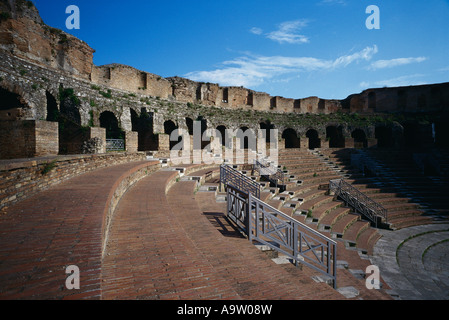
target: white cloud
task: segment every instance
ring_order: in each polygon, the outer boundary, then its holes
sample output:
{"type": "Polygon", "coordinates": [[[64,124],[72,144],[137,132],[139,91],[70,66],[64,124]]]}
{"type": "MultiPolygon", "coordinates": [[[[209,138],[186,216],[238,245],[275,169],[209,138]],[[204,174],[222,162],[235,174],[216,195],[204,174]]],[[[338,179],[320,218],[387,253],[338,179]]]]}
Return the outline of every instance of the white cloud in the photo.
{"type": "Polygon", "coordinates": [[[352,54],[339,57],[334,60],[327,60],[311,57],[296,57],[274,56],[253,56],[249,55],[223,62],[223,67],[212,71],[199,71],[188,73],[186,77],[195,81],[200,81],[218,83],[223,86],[236,86],[253,87],[261,84],[265,81],[281,76],[285,77],[287,74],[326,70],[334,70],[338,68],[346,67],[352,63],[370,60],[374,54],[378,52],[377,46],[372,46],[352,54]]]}
{"type": "Polygon", "coordinates": [[[253,27],[250,31],[252,33],[257,35],[261,35],[263,32],[263,30],[262,29],[257,27],[253,27]]]}
{"type": "Polygon", "coordinates": [[[397,87],[415,85],[421,85],[426,84],[426,82],[418,79],[426,76],[423,74],[413,74],[411,75],[407,75],[385,80],[377,81],[374,83],[376,86],[383,87],[397,87]]]}
{"type": "MultiPolygon", "coordinates": [[[[281,44],[286,43],[293,44],[297,44],[308,43],[309,39],[304,35],[298,33],[302,28],[306,27],[308,23],[307,20],[301,19],[302,20],[288,21],[284,22],[279,25],[277,30],[264,34],[265,37],[281,44]]],[[[257,35],[263,35],[263,29],[256,27],[250,28],[250,32],[257,35]]]]}
{"type": "Polygon", "coordinates": [[[415,63],[420,63],[427,60],[427,58],[423,57],[417,57],[415,58],[412,57],[408,58],[400,58],[388,60],[379,60],[372,63],[368,69],[373,70],[388,68],[410,64],[415,63]]]}
{"type": "Polygon", "coordinates": [[[281,43],[297,44],[300,43],[308,43],[309,39],[305,36],[297,33],[302,29],[307,26],[307,20],[297,20],[295,21],[290,21],[284,22],[279,25],[278,30],[268,33],[266,37],[274,41],[281,43]]]}

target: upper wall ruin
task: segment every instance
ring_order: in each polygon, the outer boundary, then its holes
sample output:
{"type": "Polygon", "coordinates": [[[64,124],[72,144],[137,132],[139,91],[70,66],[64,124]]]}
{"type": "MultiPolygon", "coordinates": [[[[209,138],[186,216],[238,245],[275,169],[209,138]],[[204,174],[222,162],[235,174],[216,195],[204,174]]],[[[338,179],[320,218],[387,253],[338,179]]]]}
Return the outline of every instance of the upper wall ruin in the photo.
{"type": "Polygon", "coordinates": [[[449,83],[434,85],[393,88],[368,89],[359,94],[354,94],[343,100],[329,100],[316,97],[293,99],[270,95],[241,87],[222,87],[218,84],[198,82],[179,77],[164,78],[126,65],[116,64],[97,66],[93,64],[94,49],[82,41],[62,31],[45,25],[31,1],[21,0],[0,0],[0,50],[14,56],[39,65],[50,70],[100,86],[159,99],[218,107],[225,109],[242,109],[275,113],[316,114],[331,114],[339,111],[350,113],[378,113],[436,111],[449,107],[449,83]]]}

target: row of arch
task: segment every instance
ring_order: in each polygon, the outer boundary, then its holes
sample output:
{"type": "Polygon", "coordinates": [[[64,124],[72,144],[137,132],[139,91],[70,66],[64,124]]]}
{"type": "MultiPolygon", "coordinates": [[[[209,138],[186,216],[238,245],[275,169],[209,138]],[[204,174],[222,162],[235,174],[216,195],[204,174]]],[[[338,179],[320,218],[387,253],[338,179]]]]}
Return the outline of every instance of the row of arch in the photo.
{"type": "MultiPolygon", "coordinates": [[[[285,142],[285,148],[295,148],[306,147],[301,145],[301,139],[308,138],[308,147],[312,149],[321,147],[325,138],[330,148],[344,148],[346,138],[352,137],[356,147],[366,147],[368,142],[368,136],[366,131],[362,129],[355,129],[351,132],[347,132],[347,127],[336,125],[329,125],[324,129],[318,130],[311,128],[300,134],[294,128],[282,128],[281,137],[285,142]]],[[[431,127],[424,128],[417,123],[403,123],[403,139],[402,144],[406,146],[415,146],[419,140],[426,144],[429,140],[438,146],[449,147],[449,131],[447,125],[442,121],[434,123],[431,127]]],[[[139,151],[156,150],[153,117],[153,113],[148,113],[144,107],[139,114],[130,107],[132,127],[132,131],[139,132],[139,151]]],[[[81,117],[79,109],[68,103],[61,101],[59,107],[57,100],[52,93],[46,90],[47,108],[46,121],[57,121],[61,114],[81,127],[81,117]]],[[[124,134],[116,114],[110,111],[105,111],[99,114],[95,124],[106,129],[107,138],[122,138],[124,134]]],[[[370,138],[376,138],[378,147],[393,147],[397,141],[396,132],[389,126],[374,126],[375,132],[370,133],[370,138]]],[[[26,108],[19,94],[14,93],[7,89],[1,87],[0,92],[1,101],[0,110],[7,115],[10,109],[19,108],[26,108]]],[[[163,123],[163,133],[169,134],[178,127],[174,121],[168,120],[163,123]]],[[[267,130],[276,128],[274,124],[267,121],[257,124],[258,128],[267,130]]],[[[193,119],[186,117],[185,125],[191,136],[193,133],[193,119]]],[[[199,116],[195,121],[200,121],[202,134],[208,127],[207,121],[199,116]]],[[[219,125],[215,127],[225,138],[227,126],[219,125]]],[[[265,138],[267,143],[271,142],[271,136],[267,134],[265,138]]],[[[248,127],[242,126],[242,131],[247,131],[248,127]]],[[[248,147],[248,143],[244,141],[243,147],[248,147]]],[[[222,145],[225,145],[226,139],[222,139],[222,145]]]]}

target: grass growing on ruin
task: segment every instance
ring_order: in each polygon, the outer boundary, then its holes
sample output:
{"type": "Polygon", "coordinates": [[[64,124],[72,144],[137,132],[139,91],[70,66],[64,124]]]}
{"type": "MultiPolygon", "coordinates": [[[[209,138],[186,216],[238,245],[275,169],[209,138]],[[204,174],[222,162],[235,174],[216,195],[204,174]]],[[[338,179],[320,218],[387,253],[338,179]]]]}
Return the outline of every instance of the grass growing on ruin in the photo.
{"type": "Polygon", "coordinates": [[[43,168],[41,172],[42,175],[45,175],[51,171],[57,166],[56,164],[56,160],[54,160],[52,161],[47,163],[43,168]]]}

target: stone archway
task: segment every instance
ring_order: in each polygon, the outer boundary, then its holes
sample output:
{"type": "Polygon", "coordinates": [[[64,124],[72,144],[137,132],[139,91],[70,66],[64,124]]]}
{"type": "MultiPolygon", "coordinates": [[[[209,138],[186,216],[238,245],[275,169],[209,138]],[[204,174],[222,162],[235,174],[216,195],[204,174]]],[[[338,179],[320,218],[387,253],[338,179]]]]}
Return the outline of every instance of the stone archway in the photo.
{"type": "Polygon", "coordinates": [[[0,120],[17,120],[21,118],[23,111],[26,107],[21,100],[23,100],[21,96],[6,89],[0,87],[0,120]]]}
{"type": "Polygon", "coordinates": [[[113,113],[109,111],[104,111],[106,112],[101,113],[99,118],[100,122],[100,127],[105,128],[106,130],[106,138],[109,139],[123,139],[124,137],[124,132],[120,129],[119,124],[117,117],[113,113]]]}
{"type": "Polygon", "coordinates": [[[309,129],[306,134],[306,136],[309,140],[309,149],[312,150],[316,149],[317,148],[321,148],[321,140],[319,137],[318,131],[317,131],[314,129],[309,129]]]}
{"type": "Polygon", "coordinates": [[[282,139],[286,140],[285,141],[285,148],[287,149],[291,149],[295,148],[299,149],[300,147],[300,140],[298,137],[297,133],[294,129],[288,128],[284,130],[282,134],[282,139]]]}
{"type": "Polygon", "coordinates": [[[342,127],[330,126],[329,125],[326,129],[326,137],[329,141],[329,148],[344,148],[345,146],[345,140],[342,127]]]}
{"type": "Polygon", "coordinates": [[[357,129],[353,131],[351,135],[354,140],[354,147],[357,148],[366,148],[368,144],[366,133],[361,129],[357,129]]]}

